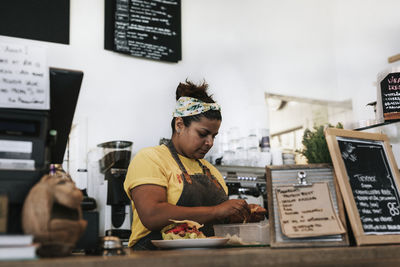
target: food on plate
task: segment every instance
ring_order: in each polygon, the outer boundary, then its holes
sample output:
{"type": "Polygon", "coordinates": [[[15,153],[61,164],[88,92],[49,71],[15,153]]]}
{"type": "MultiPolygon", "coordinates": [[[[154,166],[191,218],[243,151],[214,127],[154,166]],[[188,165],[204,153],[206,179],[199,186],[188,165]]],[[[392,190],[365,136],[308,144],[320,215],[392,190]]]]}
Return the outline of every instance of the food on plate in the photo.
{"type": "Polygon", "coordinates": [[[161,231],[163,240],[185,239],[189,239],[206,238],[206,236],[198,229],[204,226],[203,225],[193,221],[187,220],[169,220],[173,222],[173,223],[164,227],[161,231]]]}

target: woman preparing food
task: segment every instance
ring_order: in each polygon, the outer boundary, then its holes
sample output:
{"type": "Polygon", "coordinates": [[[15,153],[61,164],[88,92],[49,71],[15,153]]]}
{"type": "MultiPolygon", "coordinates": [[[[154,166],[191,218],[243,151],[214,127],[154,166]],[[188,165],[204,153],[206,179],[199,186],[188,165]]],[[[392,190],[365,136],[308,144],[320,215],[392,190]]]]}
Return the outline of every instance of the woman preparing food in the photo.
{"type": "Polygon", "coordinates": [[[218,133],[222,119],[220,106],[207,93],[208,84],[196,85],[187,81],[178,85],[176,92],[176,106],[171,124],[172,130],[172,138],[168,144],[147,148],[140,150],[130,163],[124,185],[125,190],[132,201],[133,213],[132,233],[128,244],[136,250],[151,249],[156,249],[151,240],[163,239],[160,230],[171,223],[171,219],[176,220],[192,220],[204,225],[202,232],[207,236],[214,236],[212,224],[221,223],[254,222],[265,219],[266,210],[258,205],[250,204],[241,199],[228,200],[228,191],[223,178],[217,169],[203,158],[213,145],[214,139],[218,133]]]}

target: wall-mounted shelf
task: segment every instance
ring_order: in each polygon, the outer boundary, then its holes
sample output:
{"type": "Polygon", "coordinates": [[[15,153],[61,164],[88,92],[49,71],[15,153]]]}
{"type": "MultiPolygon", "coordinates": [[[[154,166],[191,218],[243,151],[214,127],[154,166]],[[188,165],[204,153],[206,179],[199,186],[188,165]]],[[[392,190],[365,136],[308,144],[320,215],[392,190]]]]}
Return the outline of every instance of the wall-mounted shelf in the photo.
{"type": "Polygon", "coordinates": [[[396,55],[389,57],[388,60],[389,63],[394,63],[392,62],[399,61],[400,59],[400,54],[396,54],[396,55]]]}
{"type": "Polygon", "coordinates": [[[393,120],[391,121],[387,121],[382,123],[378,123],[362,127],[356,128],[353,130],[357,131],[361,131],[374,128],[387,125],[399,122],[400,120],[393,120]]]}

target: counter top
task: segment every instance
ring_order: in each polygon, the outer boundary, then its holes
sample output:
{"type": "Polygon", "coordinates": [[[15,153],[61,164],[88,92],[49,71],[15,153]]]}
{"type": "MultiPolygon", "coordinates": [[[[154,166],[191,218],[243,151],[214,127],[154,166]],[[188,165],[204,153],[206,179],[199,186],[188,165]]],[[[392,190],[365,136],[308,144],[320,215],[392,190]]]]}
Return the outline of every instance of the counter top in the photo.
{"type": "Polygon", "coordinates": [[[139,266],[154,267],[158,266],[169,267],[189,267],[205,266],[209,267],[216,266],[230,267],[275,266],[375,266],[400,266],[400,245],[383,245],[381,246],[349,247],[329,248],[303,248],[275,249],[268,247],[260,247],[205,249],[164,250],[154,251],[132,251],[127,248],[127,255],[123,256],[108,256],[110,257],[76,255],[63,258],[49,258],[34,260],[0,262],[0,267],[6,266],[9,267],[19,266],[30,267],[65,267],[69,266],[78,267],[134,267],[139,266]]]}

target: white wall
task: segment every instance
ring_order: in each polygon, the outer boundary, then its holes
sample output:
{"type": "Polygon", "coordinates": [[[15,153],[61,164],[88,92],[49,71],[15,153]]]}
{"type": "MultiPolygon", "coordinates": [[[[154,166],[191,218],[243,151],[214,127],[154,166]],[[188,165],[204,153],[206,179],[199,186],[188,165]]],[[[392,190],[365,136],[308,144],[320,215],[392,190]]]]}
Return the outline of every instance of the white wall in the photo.
{"type": "Polygon", "coordinates": [[[335,0],[334,18],[335,24],[334,32],[336,63],[337,87],[333,95],[336,99],[344,95],[350,96],[353,100],[354,116],[354,120],[369,119],[374,117],[372,108],[364,106],[368,103],[376,100],[376,88],[374,84],[377,74],[382,71],[396,65],[400,65],[400,62],[389,64],[386,59],[390,56],[400,53],[400,21],[398,18],[398,11],[400,7],[400,1],[392,0],[353,0],[349,1],[343,0],[335,0]]]}
{"type": "Polygon", "coordinates": [[[48,61],[50,66],[82,70],[85,74],[75,117],[75,125],[87,121],[84,131],[88,141],[84,145],[88,151],[101,142],[119,139],[134,141],[134,152],[143,147],[155,145],[161,137],[169,137],[171,115],[174,105],[174,95],[177,84],[187,78],[197,82],[206,79],[215,98],[223,106],[223,118],[222,131],[234,126],[239,126],[244,129],[250,128],[269,127],[264,98],[264,92],[334,100],[353,98],[355,120],[373,116],[365,107],[366,103],[377,99],[373,83],[378,72],[389,66],[386,58],[400,52],[400,21],[397,15],[400,5],[399,0],[279,0],[182,0],[182,61],[176,64],[142,59],[103,50],[104,14],[104,0],[71,0],[71,22],[70,45],[65,45],[0,36],[0,41],[45,46],[48,50],[48,61]]]}

